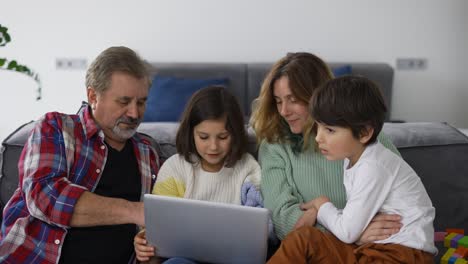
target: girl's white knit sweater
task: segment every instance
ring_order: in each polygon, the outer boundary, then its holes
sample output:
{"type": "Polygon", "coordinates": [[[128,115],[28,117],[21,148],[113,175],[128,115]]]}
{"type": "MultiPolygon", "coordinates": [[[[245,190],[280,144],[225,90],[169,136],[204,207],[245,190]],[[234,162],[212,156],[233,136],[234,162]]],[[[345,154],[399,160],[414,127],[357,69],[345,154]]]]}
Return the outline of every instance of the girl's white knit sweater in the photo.
{"type": "Polygon", "coordinates": [[[236,204],[241,204],[241,187],[244,182],[250,182],[259,187],[261,176],[261,171],[258,163],[250,154],[246,153],[232,168],[224,167],[219,172],[207,172],[202,169],[199,162],[192,164],[186,161],[182,155],[176,154],[166,160],[160,170],[152,193],[155,194],[193,199],[236,204]]]}

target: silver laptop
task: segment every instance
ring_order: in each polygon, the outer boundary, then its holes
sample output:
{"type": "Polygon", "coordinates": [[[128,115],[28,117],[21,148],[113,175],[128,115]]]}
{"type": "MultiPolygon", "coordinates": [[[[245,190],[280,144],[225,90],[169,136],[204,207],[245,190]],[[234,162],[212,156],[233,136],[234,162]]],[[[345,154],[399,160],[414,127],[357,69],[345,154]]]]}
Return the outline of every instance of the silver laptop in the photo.
{"type": "Polygon", "coordinates": [[[146,228],[146,237],[149,243],[155,246],[157,255],[163,257],[185,257],[199,262],[218,263],[265,263],[267,251],[268,223],[269,213],[267,209],[220,203],[169,197],[157,195],[145,194],[144,199],[145,222],[146,228]]]}

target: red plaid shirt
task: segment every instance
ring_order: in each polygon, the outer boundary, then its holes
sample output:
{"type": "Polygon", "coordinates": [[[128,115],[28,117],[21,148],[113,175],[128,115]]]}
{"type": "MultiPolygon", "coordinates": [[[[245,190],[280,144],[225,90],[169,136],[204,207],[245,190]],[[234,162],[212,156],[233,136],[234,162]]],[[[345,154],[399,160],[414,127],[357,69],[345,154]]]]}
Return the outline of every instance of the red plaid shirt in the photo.
{"type": "MultiPolygon", "coordinates": [[[[5,207],[0,236],[0,263],[58,263],[62,245],[69,227],[74,207],[81,194],[87,190],[93,192],[97,185],[104,169],[107,158],[107,148],[104,142],[104,135],[93,119],[88,106],[82,108],[77,115],[66,115],[54,112],[46,114],[36,125],[30,135],[21,155],[19,163],[19,187],[5,207]]],[[[158,170],[158,156],[150,141],[136,134],[132,140],[142,182],[142,194],[151,192],[158,170]]]]}

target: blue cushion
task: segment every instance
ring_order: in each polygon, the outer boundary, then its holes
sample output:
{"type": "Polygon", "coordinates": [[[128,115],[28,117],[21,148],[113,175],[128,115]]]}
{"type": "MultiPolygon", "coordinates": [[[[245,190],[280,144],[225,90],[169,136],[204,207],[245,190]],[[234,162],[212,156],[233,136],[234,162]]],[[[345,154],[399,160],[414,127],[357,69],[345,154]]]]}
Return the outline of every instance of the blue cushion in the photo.
{"type": "Polygon", "coordinates": [[[342,66],[336,67],[332,69],[332,71],[335,77],[338,77],[346,75],[352,74],[352,69],[351,65],[344,65],[342,66]]]}
{"type": "Polygon", "coordinates": [[[193,93],[205,87],[212,85],[216,85],[227,86],[228,82],[228,78],[198,79],[187,79],[165,76],[157,76],[153,80],[152,86],[149,92],[146,108],[143,119],[143,122],[175,122],[179,120],[187,102],[193,93]]]}

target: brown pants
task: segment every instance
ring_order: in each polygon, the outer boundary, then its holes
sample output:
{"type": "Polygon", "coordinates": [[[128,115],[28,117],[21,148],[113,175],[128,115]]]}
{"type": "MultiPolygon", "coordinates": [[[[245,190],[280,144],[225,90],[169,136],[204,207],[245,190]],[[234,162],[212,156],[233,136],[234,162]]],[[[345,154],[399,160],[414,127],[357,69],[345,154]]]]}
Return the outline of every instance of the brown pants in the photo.
{"type": "Polygon", "coordinates": [[[285,238],[277,251],[269,260],[267,264],[302,263],[325,263],[336,264],[341,263],[345,264],[350,263],[413,263],[417,264],[424,263],[434,263],[433,256],[426,252],[395,244],[382,244],[370,243],[360,246],[353,244],[347,244],[342,242],[330,233],[325,233],[313,227],[303,227],[293,231],[285,238]]]}

